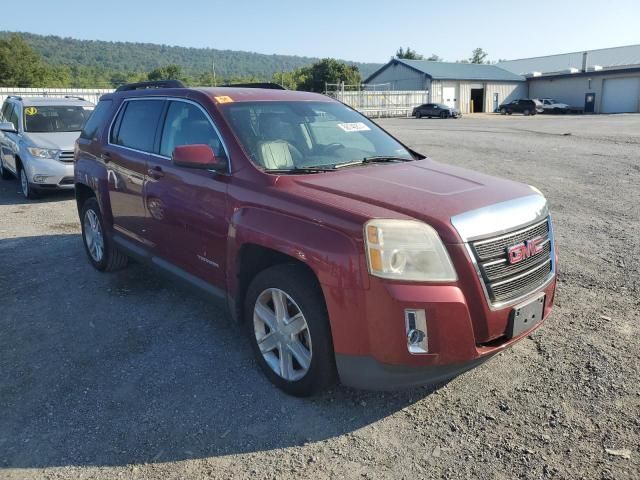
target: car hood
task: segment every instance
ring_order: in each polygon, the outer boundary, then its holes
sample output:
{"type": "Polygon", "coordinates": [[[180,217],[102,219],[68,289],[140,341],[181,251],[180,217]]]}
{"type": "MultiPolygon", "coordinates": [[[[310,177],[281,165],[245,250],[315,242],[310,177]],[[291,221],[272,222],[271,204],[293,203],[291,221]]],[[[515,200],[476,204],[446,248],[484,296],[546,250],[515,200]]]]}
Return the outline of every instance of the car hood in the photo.
{"type": "Polygon", "coordinates": [[[458,243],[462,240],[451,222],[451,218],[457,215],[491,205],[534,194],[532,187],[524,184],[494,177],[457,167],[438,163],[429,159],[397,164],[378,164],[350,168],[336,172],[296,177],[294,181],[300,187],[297,193],[313,199],[359,215],[362,219],[379,218],[412,218],[422,220],[434,227],[446,243],[458,243]]]}
{"type": "Polygon", "coordinates": [[[52,149],[69,150],[74,150],[75,141],[79,137],[80,131],[75,131],[73,132],[54,132],[48,133],[25,132],[25,136],[28,138],[32,146],[52,149]]]}

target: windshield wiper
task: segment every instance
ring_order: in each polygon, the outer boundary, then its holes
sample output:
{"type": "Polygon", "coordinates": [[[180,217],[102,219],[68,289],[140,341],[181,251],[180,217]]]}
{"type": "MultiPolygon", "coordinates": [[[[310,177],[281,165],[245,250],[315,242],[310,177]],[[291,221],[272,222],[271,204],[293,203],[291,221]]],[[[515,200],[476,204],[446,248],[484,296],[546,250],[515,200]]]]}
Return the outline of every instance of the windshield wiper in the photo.
{"type": "Polygon", "coordinates": [[[319,173],[335,171],[335,167],[331,166],[327,167],[318,166],[318,167],[307,166],[303,167],[282,168],[272,169],[264,169],[265,173],[280,174],[298,174],[319,173]]]}
{"type": "Polygon", "coordinates": [[[338,164],[335,165],[335,168],[341,168],[346,167],[366,164],[373,163],[380,163],[395,162],[399,161],[404,162],[414,160],[410,158],[395,156],[390,156],[383,155],[379,156],[371,156],[365,157],[361,160],[357,160],[349,162],[338,164]]]}

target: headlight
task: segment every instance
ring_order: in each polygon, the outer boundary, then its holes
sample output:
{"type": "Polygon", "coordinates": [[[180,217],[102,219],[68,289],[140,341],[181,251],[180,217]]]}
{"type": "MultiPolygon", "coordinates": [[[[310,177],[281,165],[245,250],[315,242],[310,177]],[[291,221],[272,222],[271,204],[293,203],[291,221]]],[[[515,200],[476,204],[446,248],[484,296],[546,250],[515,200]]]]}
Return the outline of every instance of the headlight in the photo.
{"type": "Polygon", "coordinates": [[[49,149],[34,147],[29,147],[28,150],[31,155],[37,158],[47,158],[55,159],[60,154],[60,150],[54,149],[49,149]]]}
{"type": "Polygon", "coordinates": [[[383,278],[400,280],[442,282],[457,281],[457,276],[448,254],[436,231],[428,225],[420,221],[406,220],[376,219],[365,223],[365,241],[369,270],[372,275],[383,278]]]}

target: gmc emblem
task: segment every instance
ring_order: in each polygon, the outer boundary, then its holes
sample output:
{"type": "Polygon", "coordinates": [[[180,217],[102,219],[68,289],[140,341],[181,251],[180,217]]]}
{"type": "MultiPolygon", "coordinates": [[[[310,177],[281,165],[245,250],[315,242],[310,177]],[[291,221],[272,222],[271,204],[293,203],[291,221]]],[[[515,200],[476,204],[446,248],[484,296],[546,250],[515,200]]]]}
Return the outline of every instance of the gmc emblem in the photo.
{"type": "Polygon", "coordinates": [[[539,236],[534,238],[513,246],[507,248],[507,257],[509,264],[516,264],[543,251],[543,245],[544,240],[542,236],[539,236]]]}

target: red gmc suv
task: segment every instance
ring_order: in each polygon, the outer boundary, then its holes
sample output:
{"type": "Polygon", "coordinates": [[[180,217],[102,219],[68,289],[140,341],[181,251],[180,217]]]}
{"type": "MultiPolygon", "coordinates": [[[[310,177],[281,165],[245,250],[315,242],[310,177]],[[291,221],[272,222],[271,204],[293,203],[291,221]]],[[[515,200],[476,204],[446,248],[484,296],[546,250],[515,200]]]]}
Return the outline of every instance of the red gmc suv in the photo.
{"type": "Polygon", "coordinates": [[[129,256],[147,262],[226,300],[234,319],[246,326],[258,363],[272,382],[292,395],[310,395],[340,380],[343,384],[366,389],[394,389],[444,381],[474,367],[539,327],[552,309],[556,284],[556,257],[552,226],[546,200],[536,188],[435,162],[410,149],[367,118],[339,102],[322,95],[265,88],[189,88],[172,81],[126,85],[102,97],[76,144],[75,186],[84,242],[90,263],[101,272],[124,268],[129,256]]]}

